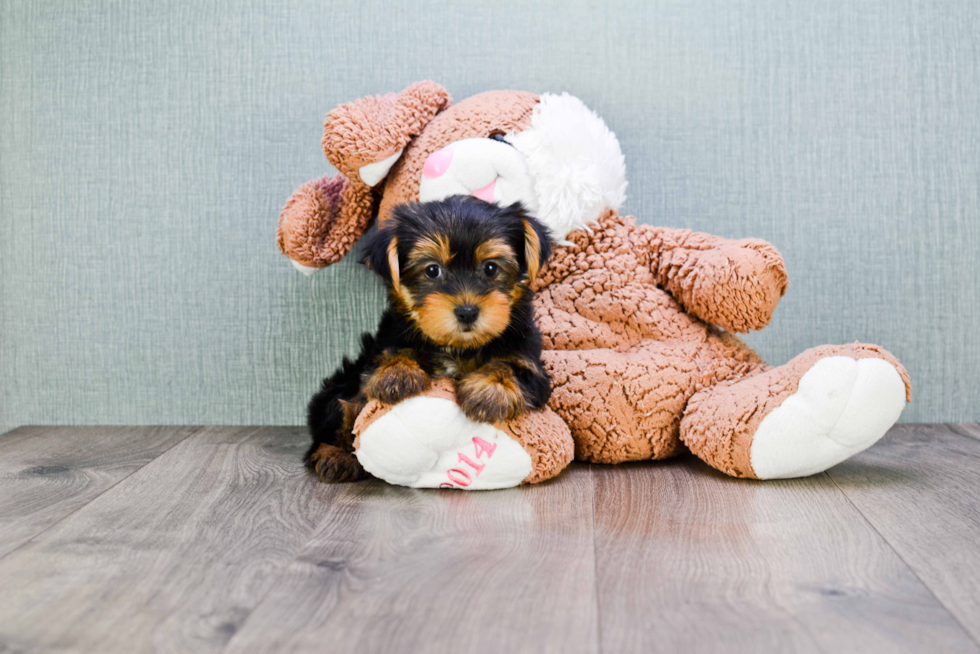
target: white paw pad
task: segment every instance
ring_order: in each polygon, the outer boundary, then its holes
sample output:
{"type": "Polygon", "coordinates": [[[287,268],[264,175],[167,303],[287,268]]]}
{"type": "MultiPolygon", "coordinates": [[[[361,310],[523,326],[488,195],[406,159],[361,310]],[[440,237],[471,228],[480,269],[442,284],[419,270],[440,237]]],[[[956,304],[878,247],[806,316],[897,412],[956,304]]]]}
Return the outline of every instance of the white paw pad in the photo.
{"type": "Polygon", "coordinates": [[[904,383],[895,367],[882,359],[868,358],[857,360],[842,355],[819,360],[800,379],[797,391],[788,397],[765,417],[755,433],[750,451],[752,469],[760,479],[803,477],[821,472],[867,448],[880,439],[897,420],[906,402],[904,383]]]}
{"type": "Polygon", "coordinates": [[[532,471],[531,457],[518,442],[492,425],[470,421],[453,401],[442,398],[423,396],[403,401],[373,423],[360,436],[356,456],[365,470],[391,484],[420,488],[457,488],[471,490],[504,488],[519,485],[532,471]]]}

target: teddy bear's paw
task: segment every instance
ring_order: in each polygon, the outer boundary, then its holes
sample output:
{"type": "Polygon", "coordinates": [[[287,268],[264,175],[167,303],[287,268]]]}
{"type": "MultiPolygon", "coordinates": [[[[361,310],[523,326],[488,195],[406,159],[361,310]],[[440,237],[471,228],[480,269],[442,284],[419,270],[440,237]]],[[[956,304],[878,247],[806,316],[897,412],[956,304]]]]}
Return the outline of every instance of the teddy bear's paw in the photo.
{"type": "Polygon", "coordinates": [[[906,387],[895,366],[882,359],[874,358],[853,359],[845,356],[833,356],[819,360],[800,379],[798,389],[765,417],[754,434],[750,451],[751,464],[757,478],[764,479],[801,477],[821,472],[868,448],[882,437],[898,418],[906,402],[906,387]]]}
{"type": "Polygon", "coordinates": [[[530,455],[517,441],[491,424],[475,422],[466,417],[452,400],[438,397],[420,396],[400,402],[373,422],[360,434],[356,455],[362,466],[373,475],[392,484],[420,488],[455,488],[473,490],[504,488],[518,485],[532,473],[532,461],[530,455]]]}

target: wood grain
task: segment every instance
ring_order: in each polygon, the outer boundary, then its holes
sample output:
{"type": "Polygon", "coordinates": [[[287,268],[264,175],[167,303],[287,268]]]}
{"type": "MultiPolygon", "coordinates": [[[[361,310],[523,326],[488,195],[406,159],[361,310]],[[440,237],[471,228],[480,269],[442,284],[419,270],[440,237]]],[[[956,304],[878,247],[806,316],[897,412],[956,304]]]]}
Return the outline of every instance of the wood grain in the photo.
{"type": "Polygon", "coordinates": [[[0,558],[86,504],[160,455],[195,431],[188,427],[22,427],[0,437],[0,558]]]}
{"type": "Polygon", "coordinates": [[[290,566],[271,592],[229,644],[227,652],[456,652],[598,652],[593,547],[592,485],[589,467],[575,464],[554,481],[536,486],[489,492],[423,491],[391,487],[378,482],[354,485],[335,501],[321,529],[290,566]]]}
{"type": "Polygon", "coordinates": [[[977,651],[973,641],[825,475],[800,480],[760,482],[727,478],[692,458],[658,463],[596,468],[596,562],[603,652],[704,651],[858,651],[862,652],[939,651],[977,651]]]}
{"type": "MultiPolygon", "coordinates": [[[[970,437],[975,439],[980,440],[980,424],[972,423],[958,423],[956,424],[947,425],[950,429],[958,434],[970,437]]],[[[942,425],[919,425],[924,429],[929,429],[935,427],[939,427],[941,432],[942,425]]],[[[912,427],[910,424],[908,428],[912,427]]]]}
{"type": "Polygon", "coordinates": [[[980,441],[980,429],[975,425],[897,425],[878,445],[829,471],[830,477],[943,604],[975,638],[980,642],[980,441]]]}
{"type": "Polygon", "coordinates": [[[208,428],[194,434],[34,540],[0,561],[0,651],[63,650],[93,652],[204,652],[220,650],[270,588],[283,567],[316,529],[339,488],[319,484],[301,468],[301,454],[308,441],[301,428],[208,428]]]}
{"type": "Polygon", "coordinates": [[[980,567],[980,442],[976,425],[896,427],[878,446],[821,476],[779,483],[728,479],[693,459],[609,467],[576,464],[552,482],[528,488],[476,493],[421,491],[375,483],[329,486],[314,482],[299,462],[307,441],[303,428],[102,429],[31,428],[0,437],[0,533],[21,542],[0,559],[0,651],[189,652],[427,652],[880,651],[979,651],[976,645],[980,567]]]}

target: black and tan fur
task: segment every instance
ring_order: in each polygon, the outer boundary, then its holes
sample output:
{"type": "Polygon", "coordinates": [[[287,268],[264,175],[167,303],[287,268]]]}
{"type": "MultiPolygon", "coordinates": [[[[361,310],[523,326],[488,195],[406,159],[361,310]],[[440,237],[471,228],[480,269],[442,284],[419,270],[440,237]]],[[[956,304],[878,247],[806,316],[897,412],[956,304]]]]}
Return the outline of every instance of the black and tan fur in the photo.
{"type": "Polygon", "coordinates": [[[353,481],[369,476],[353,456],[352,420],[370,398],[391,404],[426,391],[434,377],[455,379],[457,399],[463,412],[474,421],[491,422],[510,419],[525,412],[543,407],[550,396],[550,379],[541,362],[541,336],[534,322],[530,284],[550,253],[551,241],[546,230],[517,204],[502,208],[472,197],[456,195],[443,201],[401,206],[366,245],[362,261],[383,278],[389,289],[389,302],[375,335],[363,334],[361,354],[353,362],[345,358],[340,368],[322,383],[321,389],[310,401],[308,419],[313,443],[307,455],[307,463],[324,482],[353,481]]]}

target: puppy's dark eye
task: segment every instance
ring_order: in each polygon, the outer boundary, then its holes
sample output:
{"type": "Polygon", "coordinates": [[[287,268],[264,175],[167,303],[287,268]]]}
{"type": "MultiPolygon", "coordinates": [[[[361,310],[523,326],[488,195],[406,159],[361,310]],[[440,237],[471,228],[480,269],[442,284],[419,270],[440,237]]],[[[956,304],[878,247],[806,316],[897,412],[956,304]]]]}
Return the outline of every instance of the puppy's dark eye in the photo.
{"type": "Polygon", "coordinates": [[[433,264],[426,267],[425,272],[426,277],[430,279],[436,279],[440,277],[442,273],[442,270],[440,266],[433,264]]]}
{"type": "Polygon", "coordinates": [[[496,276],[498,272],[499,268],[496,263],[492,262],[486,262],[483,267],[484,273],[488,278],[492,278],[496,276]]]}
{"type": "Polygon", "coordinates": [[[498,130],[493,130],[488,137],[489,139],[494,140],[501,142],[505,142],[505,132],[498,130]]]}

